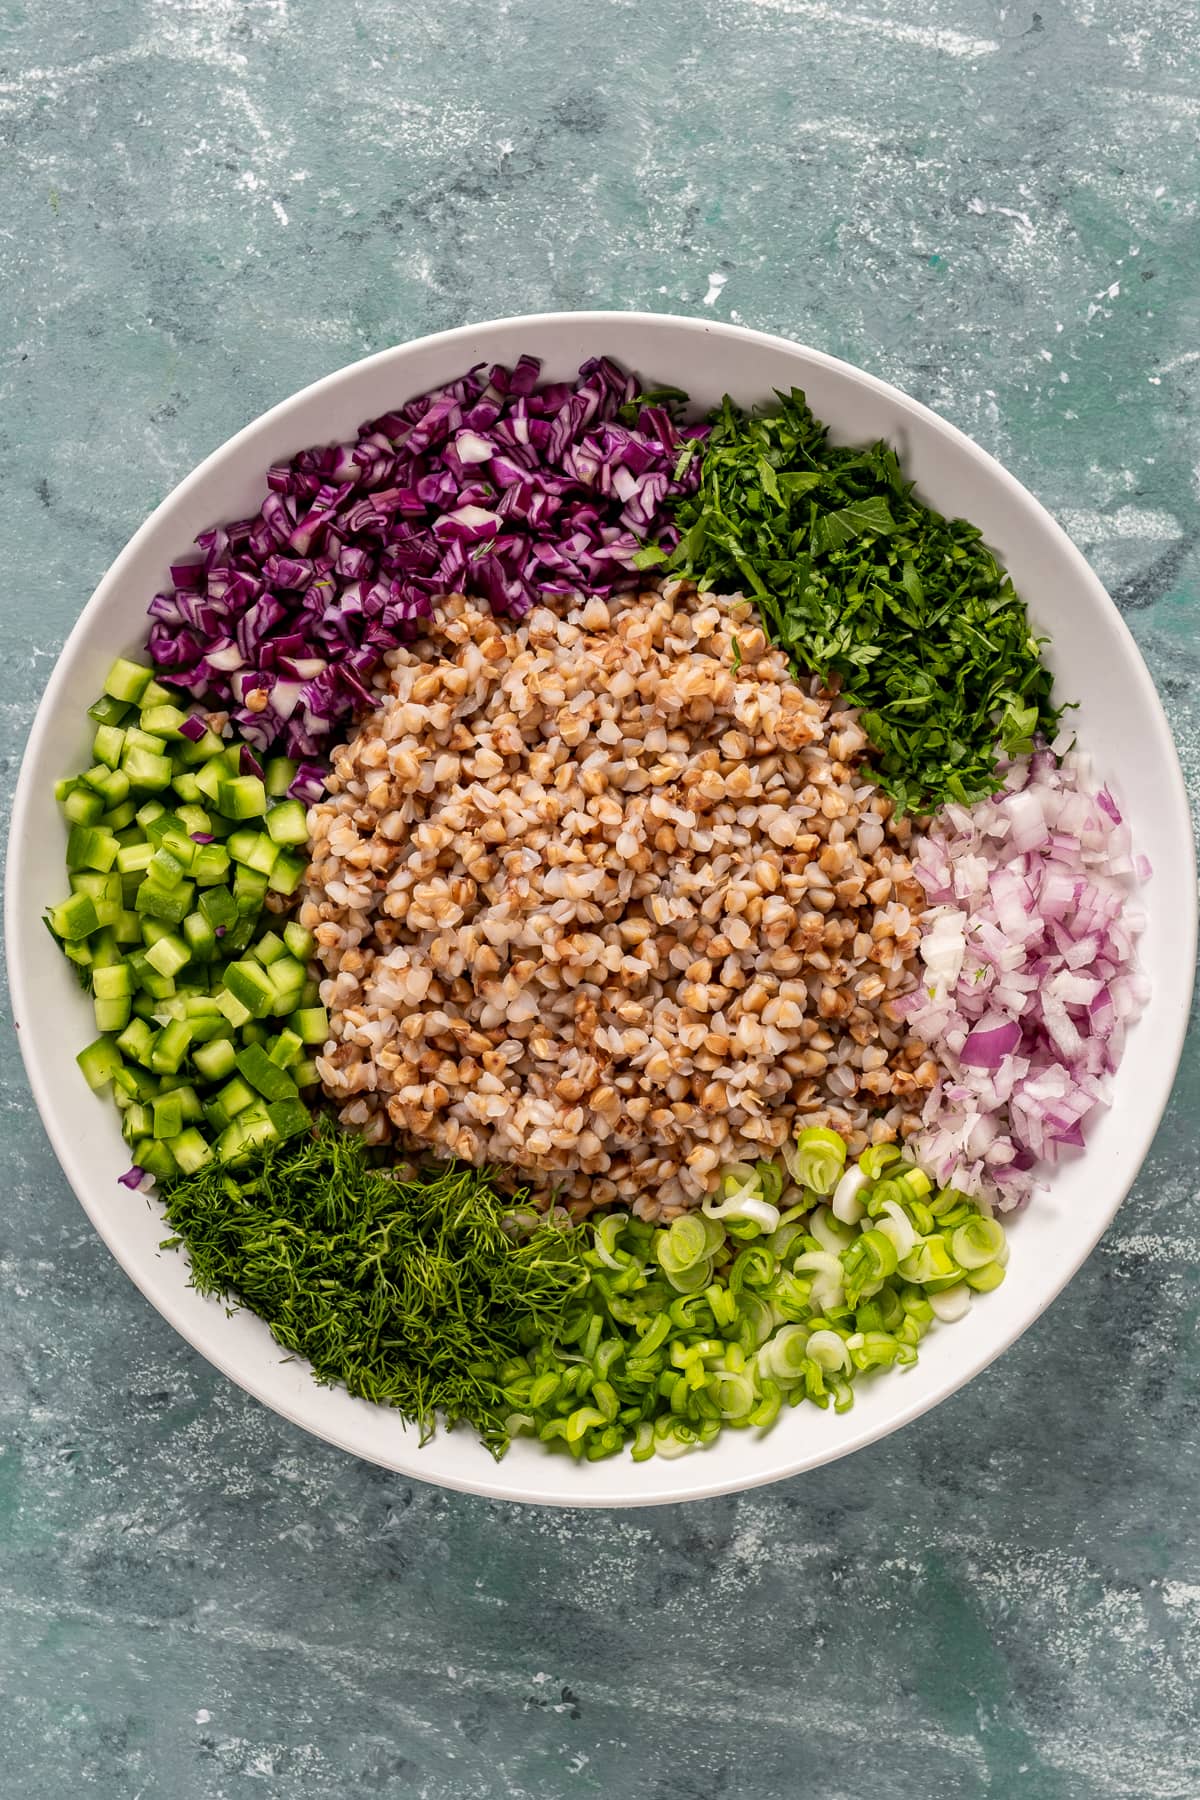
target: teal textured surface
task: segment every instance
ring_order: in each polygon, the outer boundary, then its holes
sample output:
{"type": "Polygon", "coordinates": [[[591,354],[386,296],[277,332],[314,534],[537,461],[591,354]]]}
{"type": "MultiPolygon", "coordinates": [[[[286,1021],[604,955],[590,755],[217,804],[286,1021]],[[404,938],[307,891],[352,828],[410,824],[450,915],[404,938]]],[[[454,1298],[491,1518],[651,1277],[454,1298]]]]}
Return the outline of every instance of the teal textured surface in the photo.
{"type": "MultiPolygon", "coordinates": [[[[97,579],[143,516],[201,457],[274,400],[371,349],[470,319],[561,307],[640,307],[735,319],[844,355],[928,402],[998,455],[1064,522],[1119,601],[1164,694],[1194,796],[1200,787],[1200,147],[1200,16],[1194,3],[1100,0],[998,7],[973,0],[835,7],[822,0],[453,0],[438,11],[403,0],[104,0],[0,0],[0,126],[8,203],[0,240],[0,534],[7,576],[0,702],[5,810],[30,717],[59,646],[97,579]]],[[[556,1516],[444,1494],[350,1461],[265,1412],[200,1361],[148,1307],[92,1233],[49,1152],[9,1032],[0,1073],[7,1197],[0,1232],[0,1788],[8,1800],[91,1792],[106,1800],[399,1795],[419,1800],[606,1794],[620,1800],[903,1800],[1194,1800],[1200,1792],[1200,1346],[1200,1055],[1195,1036],[1151,1161],[1099,1250],[1047,1316],[970,1388],[884,1444],[773,1490],[661,1512],[556,1516]]]]}

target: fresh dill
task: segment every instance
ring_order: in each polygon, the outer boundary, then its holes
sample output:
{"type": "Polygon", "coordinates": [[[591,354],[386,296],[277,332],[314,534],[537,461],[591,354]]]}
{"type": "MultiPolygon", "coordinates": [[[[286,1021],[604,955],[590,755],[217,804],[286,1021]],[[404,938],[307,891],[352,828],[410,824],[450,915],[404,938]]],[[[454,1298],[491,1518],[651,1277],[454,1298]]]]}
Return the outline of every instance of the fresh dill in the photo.
{"type": "Polygon", "coordinates": [[[202,1293],[237,1298],[263,1318],[282,1347],[308,1359],[319,1382],[343,1384],[354,1396],[393,1406],[429,1440],[439,1416],[447,1428],[465,1420],[497,1456],[507,1444],[503,1370],[534,1339],[552,1338],[581,1277],[581,1230],[541,1220],[529,1229],[531,1208],[497,1191],[484,1171],[457,1164],[436,1164],[403,1179],[388,1172],[359,1138],[324,1122],[313,1137],[268,1148],[242,1166],[213,1165],[168,1186],[164,1199],[167,1220],[177,1235],[163,1247],[187,1246],[193,1286],[202,1293]]]}

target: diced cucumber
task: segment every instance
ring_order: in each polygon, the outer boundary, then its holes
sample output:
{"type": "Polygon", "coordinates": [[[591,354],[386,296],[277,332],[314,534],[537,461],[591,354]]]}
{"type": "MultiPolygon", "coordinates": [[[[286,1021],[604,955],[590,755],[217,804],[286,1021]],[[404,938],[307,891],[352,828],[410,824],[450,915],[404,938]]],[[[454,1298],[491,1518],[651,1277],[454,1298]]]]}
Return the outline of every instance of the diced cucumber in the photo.
{"type": "Polygon", "coordinates": [[[62,803],[62,808],[65,818],[73,825],[94,825],[99,821],[106,809],[104,797],[99,793],[82,785],[76,785],[66,795],[62,803]]]}
{"type": "Polygon", "coordinates": [[[328,1014],[324,1006],[314,1006],[300,1009],[293,1013],[288,1020],[288,1027],[297,1034],[305,1045],[323,1045],[329,1036],[328,1014]]]}
{"type": "Polygon", "coordinates": [[[184,863],[162,843],[158,848],[153,851],[147,871],[150,878],[161,886],[168,888],[173,887],[184,877],[190,858],[184,863]]]}
{"type": "Polygon", "coordinates": [[[298,1035],[289,1028],[285,1028],[268,1046],[267,1053],[271,1061],[281,1068],[288,1069],[303,1059],[303,1044],[298,1035]]]}
{"type": "Polygon", "coordinates": [[[125,750],[121,766],[132,787],[153,792],[162,791],[170,785],[172,776],[171,763],[166,756],[136,746],[125,750]]]}
{"type": "Polygon", "coordinates": [[[212,1159],[213,1150],[196,1127],[189,1127],[172,1140],[171,1149],[180,1171],[185,1174],[194,1173],[212,1159]]]}
{"type": "Polygon", "coordinates": [[[182,1108],[177,1093],[159,1094],[153,1102],[153,1132],[156,1139],[171,1139],[177,1136],[183,1128],[182,1108]]]}
{"type": "Polygon", "coordinates": [[[101,920],[101,929],[89,939],[92,969],[96,971],[123,964],[124,956],[117,944],[112,926],[106,922],[106,916],[112,909],[110,902],[97,902],[97,913],[101,920]]]}
{"type": "Polygon", "coordinates": [[[122,1065],[122,1058],[119,1048],[112,1038],[102,1036],[90,1044],[76,1056],[76,1061],[90,1088],[94,1091],[99,1091],[109,1084],[122,1065]]]}
{"type": "Polygon", "coordinates": [[[240,865],[234,872],[233,892],[238,905],[239,913],[243,915],[260,909],[265,899],[267,888],[267,878],[265,874],[240,865]]]}
{"type": "Polygon", "coordinates": [[[214,805],[218,804],[221,788],[227,777],[223,771],[221,759],[215,756],[212,760],[204,762],[197,770],[194,777],[198,791],[206,799],[214,805]]]}
{"type": "Polygon", "coordinates": [[[192,863],[191,874],[199,886],[209,887],[225,880],[230,866],[229,852],[221,843],[199,845],[192,863]]]}
{"type": "Polygon", "coordinates": [[[281,799],[285,797],[296,775],[298,765],[290,759],[282,757],[269,759],[264,768],[266,792],[270,798],[281,799]]]}
{"type": "Polygon", "coordinates": [[[125,742],[125,731],[118,726],[101,724],[97,728],[93,740],[92,753],[98,763],[105,764],[110,770],[118,767],[125,742]]]}
{"type": "Polygon", "coordinates": [[[264,967],[268,967],[276,960],[287,955],[287,948],[284,940],[272,931],[268,931],[254,944],[253,951],[254,956],[264,967]]]}
{"type": "Polygon", "coordinates": [[[97,999],[113,999],[131,996],[133,989],[132,977],[127,963],[123,961],[111,965],[95,967],[93,977],[93,992],[97,999]]]}
{"type": "Polygon", "coordinates": [[[120,899],[121,895],[119,874],[114,871],[106,872],[82,869],[70,873],[69,884],[72,893],[88,893],[97,901],[108,899],[120,899]]]}
{"type": "Polygon", "coordinates": [[[140,1138],[148,1137],[153,1129],[153,1108],[141,1101],[131,1100],[126,1108],[122,1122],[122,1132],[130,1144],[140,1138]]]}
{"type": "Polygon", "coordinates": [[[224,973],[225,984],[230,993],[242,1004],[252,1017],[263,1017],[271,1011],[276,991],[269,977],[259,964],[247,961],[237,961],[229,964],[224,973]]]}
{"type": "Polygon", "coordinates": [[[170,701],[148,706],[143,695],[143,703],[139,724],[140,730],[167,739],[179,738],[187,715],[170,701]]]}
{"type": "Polygon", "coordinates": [[[147,962],[163,976],[174,977],[187,965],[191,958],[190,946],[179,936],[169,932],[149,947],[145,953],[147,962]]]}
{"type": "Polygon", "coordinates": [[[216,1147],[216,1154],[223,1160],[232,1161],[252,1150],[279,1140],[279,1133],[264,1107],[263,1112],[238,1118],[221,1134],[216,1147]]]}
{"type": "Polygon", "coordinates": [[[72,871],[89,870],[107,873],[115,864],[120,848],[112,834],[97,826],[73,825],[69,834],[66,855],[67,868],[72,871]]]}
{"type": "Polygon", "coordinates": [[[304,1090],[317,1084],[320,1079],[315,1060],[307,1058],[302,1061],[293,1065],[290,1070],[299,1089],[304,1090]]]}
{"type": "Polygon", "coordinates": [[[173,779],[174,792],[179,799],[189,803],[197,803],[202,797],[199,788],[194,776],[187,772],[176,770],[173,779]]]}
{"type": "Polygon", "coordinates": [[[200,894],[198,902],[198,909],[214,931],[221,926],[228,928],[237,922],[239,914],[235,899],[228,889],[223,887],[206,891],[200,894]]]}
{"type": "Polygon", "coordinates": [[[220,736],[210,730],[206,730],[203,736],[195,741],[185,738],[176,747],[176,755],[189,768],[195,768],[199,774],[198,766],[221,754],[225,746],[220,736]]]}
{"type": "Polygon", "coordinates": [[[175,690],[159,682],[153,676],[141,695],[140,705],[143,710],[155,706],[175,703],[181,698],[175,690]]]}
{"type": "Polygon", "coordinates": [[[291,1077],[277,1064],[272,1061],[260,1044],[251,1043],[246,1045],[236,1056],[236,1066],[246,1081],[269,1101],[278,1101],[295,1097],[298,1091],[291,1077]]]}
{"type": "Polygon", "coordinates": [[[227,850],[234,861],[264,877],[264,893],[265,889],[265,878],[270,874],[279,854],[278,847],[263,833],[246,829],[233,832],[227,842],[227,850]]]}
{"type": "Polygon", "coordinates": [[[181,880],[169,888],[148,876],[138,888],[135,900],[136,912],[149,915],[169,924],[178,925],[192,908],[195,890],[194,883],[189,880],[181,880]]]}
{"type": "Polygon", "coordinates": [[[268,972],[274,991],[274,1000],[271,1010],[275,1015],[289,1014],[298,1009],[301,992],[305,984],[304,966],[285,956],[273,964],[268,972]]]}
{"type": "Polygon", "coordinates": [[[60,939],[71,941],[85,938],[100,927],[95,903],[91,895],[79,892],[50,910],[48,917],[52,931],[60,939]]]}
{"type": "Polygon", "coordinates": [[[126,838],[126,834],[129,828],[134,826],[135,810],[132,801],[126,799],[103,814],[100,823],[102,827],[116,835],[119,846],[127,841],[136,841],[133,836],[126,838]]]}
{"type": "Polygon", "coordinates": [[[255,1093],[240,1075],[236,1075],[220,1089],[209,1104],[206,1115],[218,1128],[222,1128],[242,1112],[254,1104],[256,1097],[255,1093]]]}
{"type": "Polygon", "coordinates": [[[197,911],[187,915],[182,923],[182,934],[192,957],[199,961],[210,961],[217,954],[218,942],[214,930],[201,911],[197,911]]]}
{"type": "Polygon", "coordinates": [[[130,996],[123,996],[118,998],[108,999],[93,999],[93,1010],[96,1028],[103,1033],[116,1033],[123,1029],[131,1019],[132,1003],[130,996]]]}
{"type": "Polygon", "coordinates": [[[178,1173],[178,1165],[169,1145],[163,1141],[149,1140],[132,1146],[131,1153],[136,1164],[160,1180],[170,1179],[178,1173]]]}
{"type": "Polygon", "coordinates": [[[307,844],[308,838],[306,808],[297,800],[287,800],[271,808],[266,817],[265,823],[268,834],[275,843],[282,846],[307,844]]]}
{"type": "Polygon", "coordinates": [[[298,1096],[268,1104],[268,1116],[279,1138],[284,1139],[310,1129],[313,1122],[311,1113],[298,1096]]]}
{"type": "Polygon", "coordinates": [[[233,1041],[227,1037],[214,1037],[211,1041],[200,1044],[193,1051],[192,1060],[196,1068],[206,1081],[216,1082],[223,1080],[231,1074],[236,1065],[236,1051],[233,1041]]]}
{"type": "Polygon", "coordinates": [[[100,725],[119,726],[129,715],[129,705],[104,693],[87,710],[87,716],[100,725]]]}
{"type": "Polygon", "coordinates": [[[116,1041],[119,1049],[126,1056],[145,1067],[149,1067],[150,1054],[157,1034],[146,1021],[140,1018],[133,1018],[116,1041]]]}
{"type": "Polygon", "coordinates": [[[284,940],[291,955],[306,966],[311,961],[315,952],[315,940],[312,932],[303,927],[295,920],[289,920],[284,927],[284,940]]]}
{"type": "Polygon", "coordinates": [[[292,894],[303,879],[307,866],[307,860],[281,851],[277,856],[271,870],[268,882],[269,890],[286,896],[292,894]]]}
{"type": "Polygon", "coordinates": [[[192,1027],[187,1021],[172,1020],[160,1032],[151,1052],[151,1067],[158,1074],[173,1074],[178,1070],[186,1055],[192,1040],[192,1027]]]}
{"type": "Polygon", "coordinates": [[[126,659],[118,659],[109,670],[104,686],[105,695],[118,702],[137,704],[142,698],[151,680],[151,670],[126,659]]]}
{"type": "Polygon", "coordinates": [[[263,781],[255,775],[241,775],[223,782],[219,790],[218,803],[220,812],[226,817],[235,820],[243,820],[260,817],[267,812],[267,796],[263,781]]]}
{"type": "Polygon", "coordinates": [[[218,1007],[225,1018],[234,1029],[240,1029],[249,1021],[252,1015],[247,1007],[242,1004],[228,988],[222,988],[215,996],[218,1007]]]}
{"type": "Polygon", "coordinates": [[[134,909],[120,909],[113,923],[115,942],[122,947],[139,944],[142,940],[142,921],[134,909]]]}

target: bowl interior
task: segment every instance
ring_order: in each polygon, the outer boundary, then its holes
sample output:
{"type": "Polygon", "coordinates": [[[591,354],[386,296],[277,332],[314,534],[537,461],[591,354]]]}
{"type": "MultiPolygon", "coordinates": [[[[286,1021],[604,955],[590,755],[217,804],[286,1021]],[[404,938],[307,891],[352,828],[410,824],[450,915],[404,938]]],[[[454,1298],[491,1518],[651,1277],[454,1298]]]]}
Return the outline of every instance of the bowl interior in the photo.
{"type": "Polygon", "coordinates": [[[1195,950],[1195,879],[1186,796],[1169,732],[1149,675],[1118,612],[1065,534],[1015,480],[955,429],[884,383],[817,352],[729,325],[640,314],[559,314],[465,328],[388,351],[327,378],[270,411],[211,456],[151,515],[107,574],[73,630],[41,703],[22,768],[9,846],[7,936],[15,1014],[33,1091],[61,1164],[93,1222],[134,1282],[184,1336],[227,1375],[291,1420],[354,1453],[428,1481],[511,1499],[570,1505],[648,1504],[718,1493],[779,1478],[843,1455],[915,1417],[969,1379],[1029,1325],[1083,1262],[1140,1168],[1166,1101],[1182,1044],[1195,950]],[[1137,847],[1153,862],[1141,956],[1154,989],[1146,1014],[1130,1036],[1111,1109],[1092,1125],[1087,1153],[1064,1167],[1013,1230],[1009,1279],[958,1324],[930,1334],[915,1370],[860,1385],[853,1411],[840,1419],[805,1406],[786,1414],[768,1435],[729,1432],[703,1453],[635,1466],[625,1456],[584,1466],[518,1442],[499,1465],[463,1430],[422,1448],[394,1414],[314,1384],[303,1366],[287,1361],[260,1321],[194,1294],[183,1257],[157,1248],[162,1232],[156,1207],[115,1185],[128,1160],[110,1100],[88,1093],[72,1057],[94,1035],[90,1006],[40,921],[41,912],[64,893],[63,833],[52,798],[53,782],[78,768],[88,746],[84,715],[115,655],[142,645],[147,603],[200,529],[258,508],[267,466],[307,445],[352,436],[358,424],[481,361],[510,361],[524,352],[542,357],[549,377],[568,377],[587,356],[606,352],[650,381],[682,386],[703,409],[729,392],[742,403],[767,400],[774,389],[799,385],[840,442],[890,441],[927,502],[976,522],[1006,563],[1038,629],[1052,637],[1050,657],[1061,697],[1077,700],[1079,738],[1130,813],[1137,847]]]}

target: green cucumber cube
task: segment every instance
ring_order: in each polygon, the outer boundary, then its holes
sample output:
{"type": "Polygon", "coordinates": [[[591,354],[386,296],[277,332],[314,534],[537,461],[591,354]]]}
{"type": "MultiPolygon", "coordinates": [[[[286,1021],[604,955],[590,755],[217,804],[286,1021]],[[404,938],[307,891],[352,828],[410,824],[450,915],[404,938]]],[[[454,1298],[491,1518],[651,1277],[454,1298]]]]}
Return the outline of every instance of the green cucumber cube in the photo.
{"type": "Polygon", "coordinates": [[[296,1097],[297,1091],[294,1081],[278,1064],[274,1063],[260,1044],[252,1043],[246,1045],[236,1056],[236,1066],[246,1081],[269,1101],[278,1101],[296,1097]]]}
{"type": "Polygon", "coordinates": [[[199,1130],[193,1126],[187,1128],[171,1141],[171,1149],[181,1174],[193,1174],[211,1160],[214,1152],[199,1130]]]}
{"type": "Polygon", "coordinates": [[[192,1060],[196,1068],[206,1081],[217,1082],[226,1079],[233,1071],[236,1065],[236,1050],[232,1040],[227,1037],[215,1037],[211,1040],[200,1044],[193,1051],[192,1060]]]}
{"type": "Polygon", "coordinates": [[[303,927],[295,920],[289,920],[284,928],[284,939],[287,947],[292,956],[305,965],[311,961],[315,953],[315,939],[312,932],[303,927]]]}
{"type": "Polygon", "coordinates": [[[52,908],[47,916],[52,930],[57,937],[67,942],[82,939],[100,928],[94,898],[87,893],[75,893],[67,900],[52,908]]]}
{"type": "Polygon", "coordinates": [[[252,775],[240,775],[222,782],[218,797],[218,805],[222,815],[234,820],[243,820],[260,817],[267,812],[267,798],[264,782],[259,777],[252,775]]]}
{"type": "Polygon", "coordinates": [[[250,1016],[258,1018],[270,1013],[275,997],[275,989],[269,977],[259,964],[248,961],[237,961],[229,964],[224,973],[225,987],[246,1009],[250,1016]]]}
{"type": "Polygon", "coordinates": [[[288,1020],[288,1025],[300,1038],[305,1045],[323,1045],[329,1036],[329,1023],[327,1011],[323,1005],[303,1008],[293,1013],[288,1020]]]}
{"type": "Polygon", "coordinates": [[[171,1139],[177,1137],[183,1127],[182,1109],[177,1093],[159,1094],[153,1102],[153,1134],[158,1139],[171,1139]]]}
{"type": "Polygon", "coordinates": [[[136,704],[140,702],[152,678],[150,669],[126,659],[118,659],[110,668],[104,684],[104,694],[118,702],[136,704]]]}
{"type": "Polygon", "coordinates": [[[292,894],[303,880],[307,866],[307,860],[281,851],[277,856],[271,870],[268,882],[268,886],[271,891],[286,895],[292,894]]]}
{"type": "Polygon", "coordinates": [[[275,843],[282,846],[307,844],[308,836],[305,807],[297,800],[287,800],[271,808],[266,817],[265,823],[268,834],[275,843]]]}
{"type": "Polygon", "coordinates": [[[90,1088],[94,1091],[99,1091],[109,1084],[122,1065],[122,1057],[117,1045],[112,1038],[102,1036],[90,1044],[76,1056],[76,1061],[90,1088]]]}
{"type": "Polygon", "coordinates": [[[289,1098],[269,1104],[267,1110],[270,1121],[280,1139],[284,1139],[310,1129],[313,1122],[311,1113],[300,1098],[289,1098]]]}

